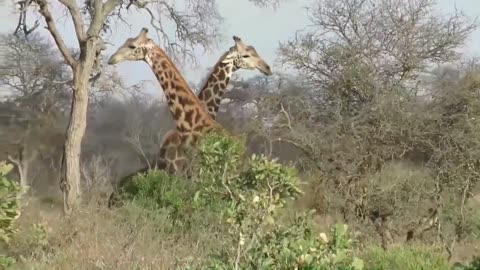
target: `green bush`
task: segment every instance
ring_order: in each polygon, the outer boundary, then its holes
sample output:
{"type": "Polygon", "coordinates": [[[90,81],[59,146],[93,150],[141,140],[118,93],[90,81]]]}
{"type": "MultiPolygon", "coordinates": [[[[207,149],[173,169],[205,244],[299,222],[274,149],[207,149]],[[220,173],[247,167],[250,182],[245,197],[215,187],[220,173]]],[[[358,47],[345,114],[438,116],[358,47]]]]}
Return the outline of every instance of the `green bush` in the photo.
{"type": "Polygon", "coordinates": [[[323,233],[317,234],[313,231],[310,222],[310,216],[306,215],[300,215],[290,223],[278,225],[271,231],[265,233],[254,247],[247,252],[245,262],[242,268],[253,269],[327,269],[359,270],[363,268],[363,261],[352,254],[352,247],[353,241],[348,237],[346,225],[338,225],[333,228],[329,236],[323,233]]]}
{"type": "Polygon", "coordinates": [[[192,166],[197,171],[196,178],[189,181],[181,177],[169,175],[164,172],[154,171],[144,175],[136,176],[130,184],[125,187],[129,199],[134,203],[147,209],[167,211],[174,222],[193,225],[192,217],[197,217],[209,213],[215,213],[226,228],[222,235],[222,242],[206,261],[193,262],[188,266],[197,269],[290,269],[362,269],[363,262],[352,255],[352,241],[348,238],[346,226],[336,226],[329,235],[315,233],[311,221],[311,215],[302,214],[285,223],[277,222],[289,199],[295,199],[300,193],[296,171],[293,167],[283,165],[264,156],[253,155],[247,159],[243,158],[245,152],[243,143],[237,139],[219,134],[211,134],[201,139],[193,156],[192,166]]]}
{"type": "Polygon", "coordinates": [[[310,215],[300,215],[287,224],[277,223],[277,218],[289,199],[294,199],[302,193],[298,186],[298,179],[296,171],[293,167],[283,165],[264,156],[252,155],[249,159],[242,158],[245,150],[242,143],[235,139],[217,134],[213,134],[200,141],[198,154],[199,174],[201,186],[194,197],[202,201],[210,200],[211,203],[219,205],[218,200],[224,207],[220,213],[228,227],[228,233],[224,238],[224,242],[217,253],[213,254],[210,260],[195,268],[212,269],[308,269],[312,267],[321,267],[334,266],[338,269],[361,269],[361,260],[346,256],[352,242],[346,238],[346,227],[340,226],[335,228],[332,232],[332,242],[324,242],[312,228],[310,215]]]}
{"type": "MultiPolygon", "coordinates": [[[[211,216],[211,212],[215,212],[213,205],[197,200],[192,196],[198,189],[197,185],[180,176],[170,175],[164,171],[150,171],[149,173],[135,176],[129,184],[124,187],[124,198],[139,207],[143,208],[146,212],[150,211],[150,215],[154,216],[158,215],[162,216],[166,215],[172,224],[169,226],[171,230],[189,230],[193,228],[198,228],[199,222],[204,223],[208,220],[198,220],[202,216],[211,216]]],[[[208,226],[208,223],[203,225],[208,226]]]]}
{"type": "Polygon", "coordinates": [[[189,189],[189,187],[183,179],[174,175],[170,175],[163,171],[150,171],[149,173],[135,176],[132,181],[125,186],[126,196],[133,201],[146,208],[153,209],[165,208],[170,209],[176,213],[181,211],[181,207],[186,204],[182,200],[186,199],[189,189]]]}
{"type": "Polygon", "coordinates": [[[212,132],[200,140],[194,161],[195,166],[198,166],[198,176],[200,180],[205,181],[211,184],[210,182],[218,182],[219,179],[224,179],[229,175],[235,174],[240,168],[243,155],[244,157],[245,151],[244,142],[231,136],[226,136],[222,134],[212,132]]]}
{"type": "Polygon", "coordinates": [[[14,226],[14,222],[20,215],[20,208],[19,201],[22,194],[22,189],[17,183],[6,178],[6,175],[13,169],[13,165],[9,164],[8,165],[4,162],[0,162],[0,240],[8,244],[9,241],[12,235],[15,231],[14,226]]]}
{"type": "Polygon", "coordinates": [[[11,267],[16,264],[16,260],[14,258],[2,255],[0,255],[0,269],[8,269],[8,267],[11,267]]]}

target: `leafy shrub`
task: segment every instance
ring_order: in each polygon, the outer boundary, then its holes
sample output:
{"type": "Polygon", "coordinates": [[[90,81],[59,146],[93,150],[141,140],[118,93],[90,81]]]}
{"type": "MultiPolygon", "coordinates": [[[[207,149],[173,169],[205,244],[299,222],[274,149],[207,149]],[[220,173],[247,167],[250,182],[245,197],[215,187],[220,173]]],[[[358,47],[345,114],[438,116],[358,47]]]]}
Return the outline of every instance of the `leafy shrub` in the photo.
{"type": "Polygon", "coordinates": [[[188,230],[199,226],[197,217],[211,215],[209,212],[214,209],[207,204],[194,199],[193,195],[198,189],[196,185],[180,176],[170,175],[164,171],[150,171],[149,173],[135,176],[124,188],[125,193],[124,197],[132,203],[146,211],[150,211],[152,216],[159,214],[162,216],[166,215],[172,222],[171,230],[188,230]],[[162,212],[160,213],[152,213],[154,212],[162,212]]]}
{"type": "Polygon", "coordinates": [[[336,226],[329,236],[316,234],[311,223],[311,215],[302,214],[285,224],[276,222],[290,199],[295,199],[300,193],[296,171],[293,167],[283,165],[264,156],[253,155],[247,159],[243,158],[245,151],[242,142],[234,138],[220,134],[210,134],[200,140],[192,161],[192,166],[197,172],[194,181],[188,181],[181,177],[168,175],[164,172],[153,171],[148,174],[138,176],[125,188],[132,202],[152,210],[165,210],[171,215],[173,222],[186,222],[193,225],[192,216],[199,216],[198,213],[216,213],[226,228],[222,236],[222,241],[217,249],[207,261],[189,263],[190,267],[196,263],[195,269],[201,268],[228,269],[238,268],[299,269],[332,269],[362,269],[362,261],[351,254],[352,241],[348,238],[346,226],[336,226]]]}
{"type": "Polygon", "coordinates": [[[198,150],[197,150],[194,162],[199,171],[198,177],[203,181],[211,182],[209,181],[218,182],[218,179],[224,179],[227,174],[233,174],[239,170],[242,164],[241,159],[245,153],[245,149],[243,141],[230,136],[226,136],[220,133],[212,132],[200,140],[198,150]]]}
{"type": "Polygon", "coordinates": [[[19,200],[22,194],[22,189],[17,183],[6,178],[6,175],[13,169],[13,165],[9,164],[8,165],[4,162],[0,162],[0,241],[7,243],[9,242],[10,238],[15,231],[13,226],[15,221],[20,215],[20,209],[19,200]]]}
{"type": "Polygon", "coordinates": [[[179,177],[172,175],[170,175],[163,171],[152,171],[146,174],[135,176],[133,179],[125,188],[127,196],[132,200],[146,208],[155,209],[164,208],[171,209],[175,212],[179,212],[182,205],[182,201],[188,192],[188,185],[179,177]]]}
{"type": "Polygon", "coordinates": [[[7,269],[7,268],[12,266],[16,264],[16,260],[14,258],[2,255],[0,255],[0,268],[3,269],[7,269]]]}
{"type": "Polygon", "coordinates": [[[310,223],[310,216],[306,215],[300,215],[293,220],[290,224],[277,225],[273,230],[268,232],[260,238],[258,244],[253,247],[246,255],[249,268],[272,269],[345,269],[360,270],[363,266],[363,261],[353,256],[351,247],[354,242],[348,237],[346,225],[338,225],[333,228],[329,236],[323,233],[319,234],[315,234],[310,223]]]}
{"type": "Polygon", "coordinates": [[[224,208],[221,214],[229,229],[221,248],[217,253],[213,254],[211,260],[199,267],[211,269],[249,269],[254,268],[283,269],[291,269],[297,267],[301,269],[319,265],[342,265],[349,266],[357,265],[356,269],[360,269],[361,260],[355,259],[352,265],[350,258],[344,258],[339,254],[346,254],[351,241],[346,240],[346,227],[337,227],[332,233],[332,242],[324,242],[315,234],[309,221],[312,216],[306,215],[301,215],[286,225],[277,224],[276,218],[287,203],[287,199],[294,199],[303,192],[298,188],[298,181],[296,171],[293,167],[280,165],[277,161],[263,156],[252,155],[249,159],[242,159],[244,152],[243,145],[237,140],[217,134],[204,137],[199,143],[198,161],[201,186],[194,197],[200,200],[221,201],[224,208]]]}

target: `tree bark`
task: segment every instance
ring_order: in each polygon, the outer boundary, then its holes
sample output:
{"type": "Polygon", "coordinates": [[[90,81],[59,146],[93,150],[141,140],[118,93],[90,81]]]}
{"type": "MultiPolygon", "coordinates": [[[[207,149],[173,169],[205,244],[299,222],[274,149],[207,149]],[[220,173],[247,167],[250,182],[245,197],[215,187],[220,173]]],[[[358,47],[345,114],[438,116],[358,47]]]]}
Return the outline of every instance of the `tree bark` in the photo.
{"type": "Polygon", "coordinates": [[[85,133],[86,127],[88,102],[89,78],[92,68],[88,63],[83,62],[78,65],[74,72],[74,87],[70,119],[67,130],[62,159],[60,186],[64,196],[64,210],[65,214],[69,215],[80,205],[82,192],[81,185],[80,161],[82,140],[85,133]]]}
{"type": "Polygon", "coordinates": [[[44,17],[48,30],[52,36],[58,48],[66,62],[73,70],[73,97],[71,107],[70,119],[65,136],[66,137],[62,156],[61,165],[60,187],[64,196],[64,212],[67,216],[80,205],[82,192],[81,185],[80,158],[82,140],[84,136],[86,128],[88,101],[88,95],[90,88],[90,77],[94,67],[95,61],[105,47],[100,37],[100,33],[107,17],[114,9],[117,6],[121,4],[121,0],[107,0],[104,4],[102,0],[95,0],[87,5],[94,10],[87,32],[85,32],[81,9],[75,0],[59,0],[68,10],[72,18],[73,23],[80,50],[80,55],[78,59],[74,58],[72,53],[66,45],[55,24],[55,21],[49,9],[47,0],[37,0],[40,14],[44,17]]]}

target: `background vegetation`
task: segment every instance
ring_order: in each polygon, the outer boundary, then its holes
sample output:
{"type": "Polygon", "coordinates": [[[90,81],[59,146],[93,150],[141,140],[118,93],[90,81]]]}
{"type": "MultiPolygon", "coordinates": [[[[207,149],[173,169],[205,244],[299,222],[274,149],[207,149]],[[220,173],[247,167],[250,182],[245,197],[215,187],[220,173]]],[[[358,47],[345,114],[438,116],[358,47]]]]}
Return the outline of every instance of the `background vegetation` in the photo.
{"type": "Polygon", "coordinates": [[[228,102],[222,106],[218,121],[241,139],[216,134],[206,137],[192,155],[192,171],[196,173],[188,179],[157,172],[139,176],[128,186],[124,205],[116,209],[106,209],[106,201],[116,180],[153,161],[163,135],[171,125],[165,104],[155,102],[141,91],[142,85],[126,88],[114,70],[102,69],[102,76],[90,84],[87,131],[82,143],[81,170],[83,205],[73,216],[62,216],[62,195],[58,187],[65,131],[69,121],[72,92],[71,70],[66,66],[57,49],[34,32],[24,35],[3,35],[1,39],[0,84],[6,94],[0,102],[0,159],[8,162],[0,164],[0,265],[14,269],[369,269],[480,269],[480,117],[480,66],[477,59],[462,55],[459,50],[477,25],[461,13],[437,14],[434,0],[397,1],[317,0],[309,10],[311,26],[279,45],[278,57],[286,65],[298,71],[299,75],[279,74],[272,78],[257,77],[249,80],[233,80],[228,102]],[[114,98],[113,91],[122,93],[122,98],[114,98]]]}

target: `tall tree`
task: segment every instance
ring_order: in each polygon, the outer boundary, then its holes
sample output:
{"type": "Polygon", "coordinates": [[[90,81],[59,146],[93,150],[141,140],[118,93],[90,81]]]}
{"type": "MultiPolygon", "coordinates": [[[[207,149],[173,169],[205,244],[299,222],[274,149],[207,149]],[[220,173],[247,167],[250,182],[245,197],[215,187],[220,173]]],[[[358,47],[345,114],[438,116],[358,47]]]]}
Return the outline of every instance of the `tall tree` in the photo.
{"type": "Polygon", "coordinates": [[[389,0],[317,0],[307,9],[311,24],[292,39],[280,45],[280,57],[282,61],[299,70],[315,88],[320,90],[325,107],[331,104],[342,108],[342,112],[351,113],[356,108],[361,108],[377,96],[393,89],[398,89],[407,94],[415,94],[417,78],[433,65],[449,62],[458,57],[458,49],[476,28],[475,22],[457,10],[450,14],[439,14],[436,0],[393,1],[389,0]]]}

